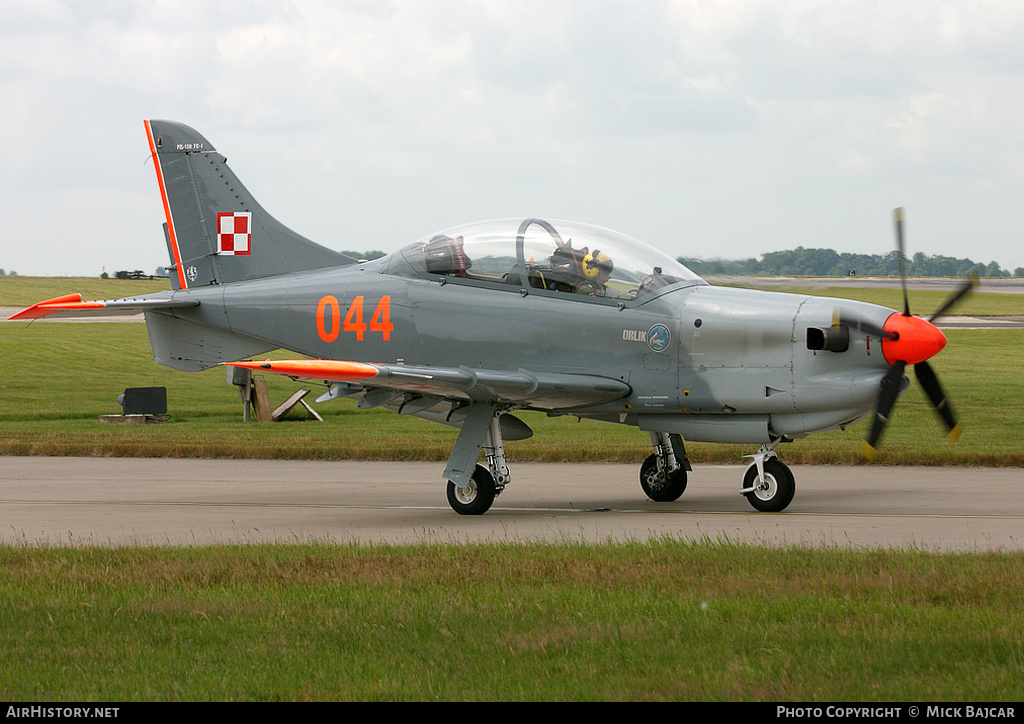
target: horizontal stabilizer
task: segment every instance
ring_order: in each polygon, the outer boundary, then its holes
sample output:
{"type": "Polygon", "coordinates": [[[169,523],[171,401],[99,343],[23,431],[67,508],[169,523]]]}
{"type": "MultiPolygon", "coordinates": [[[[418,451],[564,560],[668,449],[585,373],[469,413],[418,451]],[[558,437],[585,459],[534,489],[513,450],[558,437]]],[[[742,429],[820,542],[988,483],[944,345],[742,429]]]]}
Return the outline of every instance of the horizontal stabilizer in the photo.
{"type": "Polygon", "coordinates": [[[463,367],[424,367],[390,364],[367,364],[358,362],[329,360],[230,361],[226,364],[258,371],[262,370],[295,378],[329,382],[354,383],[366,388],[386,388],[462,401],[521,404],[535,409],[566,410],[602,404],[625,398],[632,390],[624,381],[595,375],[534,373],[524,370],[486,370],[463,367]]]}
{"type": "Polygon", "coordinates": [[[68,294],[34,304],[9,317],[9,321],[35,320],[53,315],[57,317],[112,316],[137,313],[149,310],[198,306],[199,301],[173,299],[169,297],[145,297],[90,301],[84,300],[81,294],[68,294]]]}

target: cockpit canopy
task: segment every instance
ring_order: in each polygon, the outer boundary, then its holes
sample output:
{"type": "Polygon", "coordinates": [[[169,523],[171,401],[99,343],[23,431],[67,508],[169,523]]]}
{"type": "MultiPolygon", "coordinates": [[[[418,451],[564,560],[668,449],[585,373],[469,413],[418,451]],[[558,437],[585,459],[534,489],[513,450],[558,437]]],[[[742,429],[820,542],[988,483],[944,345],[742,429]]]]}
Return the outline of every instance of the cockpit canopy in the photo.
{"type": "Polygon", "coordinates": [[[580,223],[529,218],[487,221],[456,227],[423,238],[405,247],[397,253],[417,274],[433,278],[442,277],[457,281],[490,283],[624,301],[637,300],[667,286],[705,284],[702,279],[677,261],[644,243],[613,231],[580,223]]]}

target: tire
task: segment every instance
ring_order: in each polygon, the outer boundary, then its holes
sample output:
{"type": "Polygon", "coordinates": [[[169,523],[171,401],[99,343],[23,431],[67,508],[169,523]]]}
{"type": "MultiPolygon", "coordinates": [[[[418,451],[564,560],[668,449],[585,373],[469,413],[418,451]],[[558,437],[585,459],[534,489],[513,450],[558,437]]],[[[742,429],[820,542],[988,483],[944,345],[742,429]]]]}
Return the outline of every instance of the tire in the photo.
{"type": "Polygon", "coordinates": [[[493,478],[488,470],[482,466],[477,465],[471,477],[471,484],[466,488],[460,488],[449,480],[447,486],[447,497],[452,510],[461,515],[481,515],[487,512],[491,506],[496,496],[496,490],[493,478]]]}
{"type": "Polygon", "coordinates": [[[678,499],[686,489],[687,481],[686,470],[681,467],[673,473],[667,476],[659,472],[657,462],[657,455],[651,454],[642,464],[640,472],[640,484],[645,494],[652,500],[656,502],[672,502],[678,499]]]}
{"type": "MultiPolygon", "coordinates": [[[[748,501],[757,510],[763,512],[781,512],[789,505],[795,495],[795,482],[793,474],[788,467],[776,458],[771,458],[764,462],[765,487],[745,494],[748,501]]],[[[743,489],[754,487],[757,479],[757,464],[749,466],[744,476],[743,483],[743,489]]]]}

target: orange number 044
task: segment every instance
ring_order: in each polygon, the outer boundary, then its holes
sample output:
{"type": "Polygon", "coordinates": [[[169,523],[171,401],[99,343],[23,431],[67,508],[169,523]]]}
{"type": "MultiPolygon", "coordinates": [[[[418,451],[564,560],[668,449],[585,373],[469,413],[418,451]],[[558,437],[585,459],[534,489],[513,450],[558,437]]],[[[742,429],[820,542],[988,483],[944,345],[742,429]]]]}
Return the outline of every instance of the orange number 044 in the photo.
{"type": "Polygon", "coordinates": [[[391,296],[386,295],[381,298],[371,315],[369,323],[364,322],[364,296],[355,297],[348,309],[343,324],[341,320],[341,307],[336,297],[327,294],[319,300],[316,313],[316,324],[320,339],[326,342],[334,342],[338,338],[341,331],[355,332],[357,341],[364,341],[366,332],[382,332],[384,342],[389,340],[395,325],[390,321],[391,296]]]}

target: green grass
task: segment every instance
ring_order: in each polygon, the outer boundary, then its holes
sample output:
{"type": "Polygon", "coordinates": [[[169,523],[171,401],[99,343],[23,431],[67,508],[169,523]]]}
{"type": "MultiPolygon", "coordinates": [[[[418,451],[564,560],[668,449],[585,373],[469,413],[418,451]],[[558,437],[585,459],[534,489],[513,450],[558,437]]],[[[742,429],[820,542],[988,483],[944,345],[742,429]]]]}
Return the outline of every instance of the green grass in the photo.
{"type": "Polygon", "coordinates": [[[85,299],[100,300],[118,298],[171,289],[170,279],[158,278],[150,280],[132,280],[102,279],[95,277],[52,277],[0,276],[0,306],[28,306],[37,302],[70,293],[81,293],[85,299]]]}
{"type": "MultiPolygon", "coordinates": [[[[0,455],[86,455],[408,460],[446,460],[457,433],[454,429],[382,410],[359,411],[351,400],[313,403],[325,422],[314,422],[302,408],[295,408],[284,421],[273,424],[242,423],[242,404],[220,368],[198,373],[179,372],[153,363],[144,324],[0,323],[0,455]],[[166,386],[171,420],[162,425],[120,426],[99,424],[98,416],[120,412],[115,399],[128,386],[166,386]]],[[[1023,466],[1016,391],[1021,390],[1020,351],[1024,345],[1024,330],[948,330],[949,345],[933,363],[966,429],[957,445],[944,442],[944,431],[915,383],[898,405],[885,435],[880,463],[1023,466]]],[[[517,413],[536,430],[533,438],[507,444],[510,461],[639,462],[650,452],[647,435],[632,428],[533,413],[517,413]]],[[[783,447],[781,454],[788,463],[861,463],[860,446],[866,422],[845,431],[813,436],[783,447]]],[[[693,462],[740,462],[751,446],[691,444],[687,447],[693,462]]],[[[300,384],[271,374],[267,379],[272,402],[280,403],[300,384]]],[[[310,401],[324,389],[314,386],[310,401]]]]}
{"type": "MultiPolygon", "coordinates": [[[[836,298],[844,298],[888,307],[899,311],[903,309],[902,290],[895,289],[849,286],[820,286],[816,283],[812,285],[762,285],[766,290],[836,298]]],[[[948,313],[952,316],[1024,316],[1024,294],[975,291],[948,313]]],[[[917,315],[928,317],[945,302],[952,292],[928,289],[909,289],[908,298],[912,312],[917,315]]],[[[745,287],[759,288],[757,277],[751,277],[737,283],[745,287]]],[[[981,283],[984,290],[984,279],[981,283]]]]}
{"type": "Polygon", "coordinates": [[[314,543],[196,548],[45,549],[0,546],[0,697],[9,701],[343,700],[702,701],[1018,701],[1024,678],[1024,615],[1019,604],[1024,575],[1023,554],[938,555],[915,551],[772,550],[770,564],[760,548],[719,543],[661,540],[645,543],[586,545],[339,546],[314,543]]]}
{"type": "MultiPolygon", "coordinates": [[[[170,280],[165,278],[150,280],[133,280],[101,279],[93,277],[37,277],[1,276],[0,281],[0,306],[28,306],[39,301],[68,293],[79,292],[87,299],[111,299],[170,289],[170,280]]],[[[886,306],[898,310],[902,309],[902,292],[898,289],[885,289],[851,286],[819,286],[819,280],[815,280],[813,286],[796,282],[791,286],[769,285],[765,289],[820,296],[846,298],[886,306]]],[[[952,311],[954,315],[977,316],[1024,316],[1024,295],[989,292],[985,292],[983,279],[981,289],[973,293],[952,311]]],[[[908,293],[913,313],[926,316],[939,307],[950,293],[943,291],[911,289],[908,293]]],[[[758,289],[758,277],[749,277],[737,283],[758,289]]]]}

